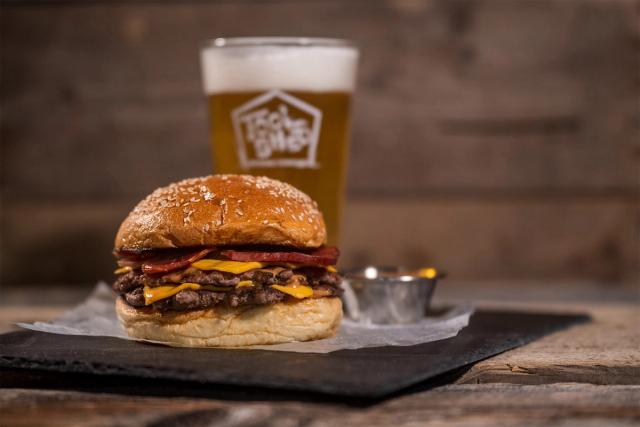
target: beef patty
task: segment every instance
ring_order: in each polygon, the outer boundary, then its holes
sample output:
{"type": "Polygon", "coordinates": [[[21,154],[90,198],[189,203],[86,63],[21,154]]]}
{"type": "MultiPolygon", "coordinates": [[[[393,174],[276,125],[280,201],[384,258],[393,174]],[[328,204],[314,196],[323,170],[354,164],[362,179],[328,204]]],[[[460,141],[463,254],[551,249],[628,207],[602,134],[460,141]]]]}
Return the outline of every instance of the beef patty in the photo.
{"type": "Polygon", "coordinates": [[[341,295],[342,290],[339,286],[341,279],[339,275],[320,267],[302,267],[297,269],[276,268],[266,269],[258,269],[239,274],[215,271],[204,271],[192,268],[159,276],[148,276],[137,270],[119,276],[113,285],[113,289],[130,305],[136,307],[145,307],[143,291],[144,286],[152,287],[174,285],[187,282],[213,286],[222,289],[216,290],[182,290],[175,295],[156,302],[150,306],[159,311],[173,310],[178,311],[202,309],[224,304],[231,307],[268,304],[280,302],[289,296],[271,287],[272,284],[289,284],[295,278],[298,282],[313,287],[315,297],[333,297],[341,295]],[[236,288],[237,283],[244,280],[252,280],[253,286],[236,288]]]}

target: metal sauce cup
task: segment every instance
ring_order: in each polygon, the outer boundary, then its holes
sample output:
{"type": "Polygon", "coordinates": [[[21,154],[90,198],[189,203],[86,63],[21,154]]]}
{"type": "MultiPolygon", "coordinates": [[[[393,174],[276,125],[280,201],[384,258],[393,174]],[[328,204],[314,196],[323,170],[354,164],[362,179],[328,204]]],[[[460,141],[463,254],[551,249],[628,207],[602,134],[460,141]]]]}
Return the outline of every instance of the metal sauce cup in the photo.
{"type": "Polygon", "coordinates": [[[386,267],[370,266],[365,268],[348,271],[344,274],[345,281],[343,283],[344,292],[343,299],[347,318],[362,324],[381,324],[385,325],[417,323],[424,318],[430,304],[437,280],[443,276],[432,268],[427,268],[409,271],[400,267],[386,267]]]}

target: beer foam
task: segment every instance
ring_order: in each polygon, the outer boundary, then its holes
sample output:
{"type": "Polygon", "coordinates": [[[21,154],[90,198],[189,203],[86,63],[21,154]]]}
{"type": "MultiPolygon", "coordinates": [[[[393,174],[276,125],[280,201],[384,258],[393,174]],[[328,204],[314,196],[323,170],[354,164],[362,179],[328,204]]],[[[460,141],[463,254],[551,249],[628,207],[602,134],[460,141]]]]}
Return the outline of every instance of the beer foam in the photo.
{"type": "Polygon", "coordinates": [[[355,84],[355,75],[358,53],[355,48],[330,46],[229,46],[220,48],[210,47],[201,50],[201,60],[204,89],[207,94],[227,92],[236,92],[257,91],[273,89],[296,90],[316,92],[335,91],[353,91],[355,84]]]}

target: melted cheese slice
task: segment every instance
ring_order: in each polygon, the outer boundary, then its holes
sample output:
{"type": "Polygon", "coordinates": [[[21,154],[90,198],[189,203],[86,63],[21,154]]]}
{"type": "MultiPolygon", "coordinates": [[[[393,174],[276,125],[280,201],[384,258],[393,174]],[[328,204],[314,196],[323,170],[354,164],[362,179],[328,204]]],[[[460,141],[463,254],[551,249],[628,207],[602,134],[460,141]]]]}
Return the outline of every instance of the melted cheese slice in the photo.
{"type": "Polygon", "coordinates": [[[243,280],[245,281],[240,281],[236,286],[236,288],[249,287],[253,287],[254,285],[252,281],[250,280],[243,280]]]}
{"type": "Polygon", "coordinates": [[[207,259],[202,259],[191,264],[191,266],[201,270],[213,270],[227,272],[235,274],[240,274],[250,270],[261,268],[265,265],[259,262],[246,262],[230,261],[207,259]]]}
{"type": "MultiPolygon", "coordinates": [[[[157,301],[171,297],[183,290],[188,289],[194,290],[214,288],[210,286],[204,286],[194,283],[184,283],[178,286],[161,286],[152,288],[147,286],[144,287],[143,292],[145,299],[145,305],[150,305],[157,301]]],[[[314,292],[311,287],[303,285],[290,286],[280,285],[272,285],[273,288],[299,299],[307,298],[312,296],[314,292]]],[[[254,286],[253,285],[252,281],[241,281],[236,287],[254,286]]],[[[221,291],[222,289],[215,289],[221,291]]]]}
{"type": "Polygon", "coordinates": [[[155,302],[172,296],[185,289],[198,290],[203,286],[195,283],[184,283],[178,286],[161,286],[152,288],[147,286],[144,287],[143,292],[145,300],[145,305],[149,305],[155,302]]]}
{"type": "Polygon", "coordinates": [[[299,299],[310,297],[313,295],[313,290],[311,287],[303,285],[292,286],[276,285],[271,285],[272,288],[279,290],[279,291],[292,296],[299,299]]]}

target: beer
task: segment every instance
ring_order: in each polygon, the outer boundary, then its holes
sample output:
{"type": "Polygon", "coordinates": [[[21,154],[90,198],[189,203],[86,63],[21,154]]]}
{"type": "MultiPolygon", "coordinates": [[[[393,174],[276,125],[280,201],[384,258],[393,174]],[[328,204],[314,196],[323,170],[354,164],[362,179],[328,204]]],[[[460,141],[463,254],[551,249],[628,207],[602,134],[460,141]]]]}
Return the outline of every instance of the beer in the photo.
{"type": "Polygon", "coordinates": [[[354,86],[357,50],[345,42],[322,39],[297,39],[268,38],[264,39],[218,39],[202,52],[204,84],[208,99],[211,129],[211,142],[214,166],[217,173],[247,173],[267,176],[289,183],[305,192],[317,201],[326,221],[330,244],[337,244],[342,201],[344,196],[349,134],[351,97],[354,86]]]}

